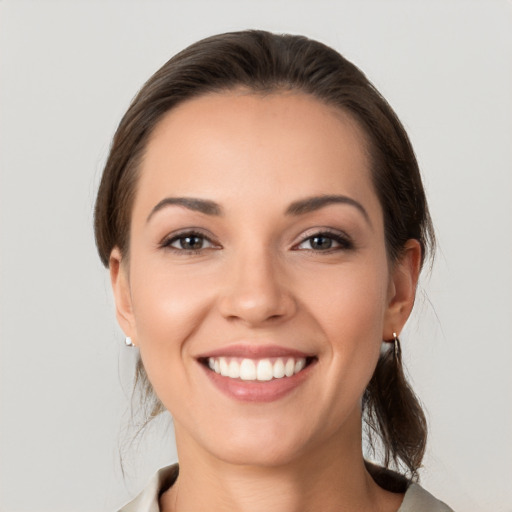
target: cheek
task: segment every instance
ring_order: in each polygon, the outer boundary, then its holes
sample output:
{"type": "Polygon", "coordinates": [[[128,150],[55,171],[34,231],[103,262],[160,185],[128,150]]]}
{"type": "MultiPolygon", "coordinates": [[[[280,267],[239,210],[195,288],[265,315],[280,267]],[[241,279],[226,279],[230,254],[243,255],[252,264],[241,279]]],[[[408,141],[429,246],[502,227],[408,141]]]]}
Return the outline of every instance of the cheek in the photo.
{"type": "Polygon", "coordinates": [[[374,331],[380,336],[387,303],[388,285],[388,273],[387,266],[378,261],[371,264],[363,263],[355,265],[348,265],[337,268],[328,268],[317,270],[310,279],[304,280],[303,291],[304,302],[311,311],[312,315],[320,321],[326,330],[332,333],[339,333],[339,337],[344,338],[343,333],[350,334],[349,339],[353,338],[356,332],[366,333],[374,331]]]}
{"type": "Polygon", "coordinates": [[[169,380],[169,374],[173,374],[173,379],[179,379],[181,363],[186,354],[187,342],[193,335],[197,328],[202,323],[212,304],[214,287],[204,280],[204,276],[192,274],[175,269],[171,272],[163,266],[152,264],[152,272],[144,272],[143,268],[133,267],[131,283],[133,313],[136,321],[137,339],[142,359],[148,375],[158,394],[159,381],[169,380]]]}
{"type": "Polygon", "coordinates": [[[341,391],[353,400],[361,396],[374,371],[379,356],[382,339],[388,292],[388,269],[385,263],[376,262],[372,265],[355,265],[333,271],[317,272],[314,282],[310,282],[305,290],[305,296],[309,297],[306,302],[310,317],[316,321],[319,328],[328,342],[325,347],[327,354],[325,371],[329,373],[332,386],[330,392],[337,397],[341,391]]]}
{"type": "Polygon", "coordinates": [[[153,342],[161,338],[160,334],[167,336],[172,333],[168,340],[186,338],[190,329],[201,319],[211,301],[214,289],[209,282],[208,274],[199,270],[182,269],[178,266],[172,267],[164,261],[150,261],[146,264],[133,265],[131,273],[131,285],[133,312],[136,319],[137,331],[141,344],[145,343],[147,338],[153,342]]]}

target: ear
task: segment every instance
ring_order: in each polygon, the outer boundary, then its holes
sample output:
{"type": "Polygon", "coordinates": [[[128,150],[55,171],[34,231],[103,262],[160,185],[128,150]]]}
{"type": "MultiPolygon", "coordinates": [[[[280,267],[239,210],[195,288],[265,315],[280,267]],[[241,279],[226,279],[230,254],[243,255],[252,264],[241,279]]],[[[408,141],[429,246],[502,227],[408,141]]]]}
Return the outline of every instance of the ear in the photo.
{"type": "Polygon", "coordinates": [[[400,333],[412,310],[414,303],[417,285],[420,271],[422,251],[420,243],[414,239],[410,239],[405,244],[402,256],[395,263],[391,271],[388,299],[388,304],[385,317],[383,337],[384,340],[393,340],[393,333],[400,333]]]}
{"type": "Polygon", "coordinates": [[[116,308],[116,316],[119,324],[125,335],[131,337],[135,345],[135,324],[132,306],[131,295],[127,265],[123,263],[121,252],[118,247],[115,247],[110,254],[109,262],[109,266],[111,282],[116,308]]]}

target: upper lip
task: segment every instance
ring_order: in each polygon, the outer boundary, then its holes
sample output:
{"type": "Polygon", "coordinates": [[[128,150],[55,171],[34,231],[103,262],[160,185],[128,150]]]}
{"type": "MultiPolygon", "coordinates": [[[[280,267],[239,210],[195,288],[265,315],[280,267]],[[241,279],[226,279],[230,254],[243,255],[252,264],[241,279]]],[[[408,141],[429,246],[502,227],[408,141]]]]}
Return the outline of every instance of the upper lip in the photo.
{"type": "Polygon", "coordinates": [[[206,352],[197,356],[198,359],[202,359],[212,357],[236,357],[252,359],[257,359],[277,357],[289,357],[302,358],[313,357],[314,354],[304,352],[294,349],[277,345],[247,344],[235,344],[206,352]]]}

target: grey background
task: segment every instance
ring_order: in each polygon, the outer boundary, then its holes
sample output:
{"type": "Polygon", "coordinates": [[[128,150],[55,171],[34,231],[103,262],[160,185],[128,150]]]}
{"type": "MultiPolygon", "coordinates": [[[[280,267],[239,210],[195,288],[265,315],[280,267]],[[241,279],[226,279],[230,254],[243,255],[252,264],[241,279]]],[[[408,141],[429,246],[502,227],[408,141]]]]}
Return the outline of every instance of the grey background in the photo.
{"type": "Polygon", "coordinates": [[[141,442],[129,446],[129,398],[135,352],[123,347],[121,330],[116,326],[107,275],[95,254],[91,224],[94,195],[113,132],[129,102],[144,80],[175,52],[201,37],[228,30],[255,28],[306,34],[332,45],[362,68],[395,108],[410,133],[423,172],[441,248],[432,274],[424,276],[414,315],[403,334],[403,349],[411,378],[427,409],[432,433],[421,482],[459,512],[512,511],[512,375],[512,225],[512,3],[504,0],[458,1],[307,1],[293,0],[227,1],[5,1],[0,1],[0,245],[0,511],[112,511],[137,491],[158,467],[175,459],[172,433],[164,420],[155,425],[141,442]],[[119,464],[119,446],[125,451],[125,479],[119,464]]]}

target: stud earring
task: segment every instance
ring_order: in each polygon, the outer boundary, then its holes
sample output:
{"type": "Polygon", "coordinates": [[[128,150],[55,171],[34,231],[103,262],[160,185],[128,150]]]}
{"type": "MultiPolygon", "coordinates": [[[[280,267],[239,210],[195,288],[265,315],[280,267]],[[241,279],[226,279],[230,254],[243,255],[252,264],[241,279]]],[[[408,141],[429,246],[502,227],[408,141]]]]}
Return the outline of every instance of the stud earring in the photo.
{"type": "Polygon", "coordinates": [[[131,337],[126,337],[125,340],[125,345],[128,347],[133,347],[135,346],[132,341],[131,337]]]}

